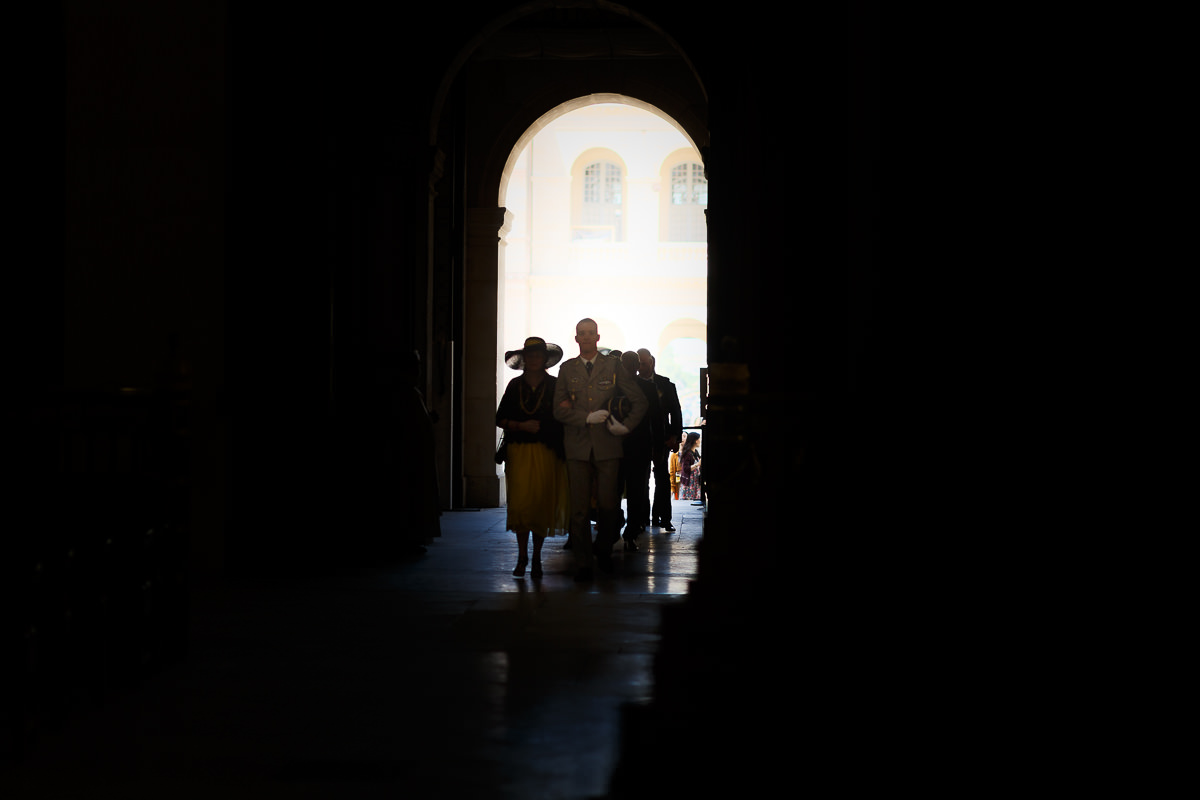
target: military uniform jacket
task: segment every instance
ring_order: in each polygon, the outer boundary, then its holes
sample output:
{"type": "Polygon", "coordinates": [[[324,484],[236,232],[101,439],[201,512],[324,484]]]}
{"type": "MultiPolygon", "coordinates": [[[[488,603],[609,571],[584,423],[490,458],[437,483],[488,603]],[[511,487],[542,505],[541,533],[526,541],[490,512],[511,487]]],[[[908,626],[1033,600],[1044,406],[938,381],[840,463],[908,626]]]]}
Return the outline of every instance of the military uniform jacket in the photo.
{"type": "Polygon", "coordinates": [[[606,408],[618,389],[630,402],[631,410],[623,424],[632,431],[644,417],[648,409],[648,401],[635,382],[636,378],[626,371],[617,358],[598,353],[590,376],[583,360],[577,357],[566,360],[559,367],[554,396],[554,417],[564,425],[564,441],[567,459],[587,460],[594,455],[596,460],[619,459],[623,454],[622,438],[612,434],[605,423],[587,425],[586,418],[591,412],[606,408]],[[568,401],[568,407],[563,406],[564,401],[568,401]]]}

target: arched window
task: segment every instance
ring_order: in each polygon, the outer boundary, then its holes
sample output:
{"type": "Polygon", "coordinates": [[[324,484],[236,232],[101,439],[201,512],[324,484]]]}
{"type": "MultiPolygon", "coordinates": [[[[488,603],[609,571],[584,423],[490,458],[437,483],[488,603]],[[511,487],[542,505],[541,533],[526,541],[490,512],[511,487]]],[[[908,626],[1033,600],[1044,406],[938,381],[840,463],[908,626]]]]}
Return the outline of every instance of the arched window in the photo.
{"type": "Polygon", "coordinates": [[[623,241],[622,214],[622,174],[620,166],[610,161],[595,161],[586,165],[584,169],[582,190],[581,227],[576,229],[576,238],[612,241],[623,241]]]}
{"type": "Polygon", "coordinates": [[[707,235],[704,215],[708,200],[707,181],[705,177],[702,164],[694,162],[685,162],[673,166],[670,171],[670,186],[667,240],[675,242],[699,242],[706,241],[707,235]]]}

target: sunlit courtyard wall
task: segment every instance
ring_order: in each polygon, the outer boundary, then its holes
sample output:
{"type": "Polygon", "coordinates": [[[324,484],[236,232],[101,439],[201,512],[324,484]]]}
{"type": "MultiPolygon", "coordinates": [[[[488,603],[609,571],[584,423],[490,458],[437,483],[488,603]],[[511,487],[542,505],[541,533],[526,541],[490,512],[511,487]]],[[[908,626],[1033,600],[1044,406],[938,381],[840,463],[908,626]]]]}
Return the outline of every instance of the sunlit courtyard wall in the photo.
{"type": "MultiPolygon", "coordinates": [[[[706,184],[701,197],[684,198],[671,176],[700,163],[700,155],[670,122],[650,112],[627,105],[602,104],[571,111],[547,124],[521,153],[508,184],[505,206],[511,214],[511,228],[504,242],[505,283],[502,313],[505,349],[519,347],[526,336],[537,335],[562,346],[567,356],[575,355],[574,325],[583,316],[598,320],[601,347],[620,350],[646,348],[655,354],[659,371],[678,385],[686,424],[699,424],[699,369],[706,365],[707,317],[707,249],[698,199],[706,200],[706,184]],[[620,171],[620,183],[612,182],[620,201],[606,204],[609,217],[597,223],[594,209],[589,217],[583,201],[586,166],[597,163],[614,164],[620,171]],[[680,198],[689,203],[689,219],[680,218],[680,198]]],[[[513,374],[501,366],[497,384],[501,391],[513,374]]]]}

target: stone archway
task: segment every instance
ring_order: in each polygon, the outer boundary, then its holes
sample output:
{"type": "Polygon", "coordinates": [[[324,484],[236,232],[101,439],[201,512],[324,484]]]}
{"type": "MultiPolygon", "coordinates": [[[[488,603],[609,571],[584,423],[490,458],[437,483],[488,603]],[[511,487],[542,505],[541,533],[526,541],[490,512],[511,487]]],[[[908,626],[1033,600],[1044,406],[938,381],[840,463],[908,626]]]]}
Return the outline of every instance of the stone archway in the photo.
{"type": "Polygon", "coordinates": [[[509,214],[501,205],[505,182],[521,145],[554,116],[583,105],[615,101],[638,105],[672,121],[704,157],[707,151],[706,92],[691,64],[675,42],[655,24],[614,3],[591,3],[579,23],[604,41],[603,47],[579,49],[578,31],[537,27],[537,15],[553,14],[558,2],[528,3],[493,22],[457,56],[437,96],[430,137],[436,148],[462,161],[453,173],[462,179],[454,188],[461,198],[463,242],[461,360],[462,504],[474,507],[491,507],[501,504],[500,476],[493,455],[497,434],[493,421],[498,382],[496,359],[505,346],[499,340],[498,300],[502,287],[504,237],[509,214]],[[531,35],[539,42],[536,48],[528,47],[531,35]],[[462,143],[459,153],[452,143],[462,143]]]}
{"type": "Polygon", "coordinates": [[[497,205],[503,205],[509,180],[515,163],[521,152],[532,139],[551,122],[572,111],[594,105],[611,104],[620,104],[632,106],[649,112],[665,120],[678,129],[689,141],[696,150],[701,149],[686,127],[661,109],[637,98],[619,94],[605,93],[596,93],[589,95],[571,99],[549,110],[535,121],[515,142],[505,163],[500,178],[497,197],[497,205]]]}

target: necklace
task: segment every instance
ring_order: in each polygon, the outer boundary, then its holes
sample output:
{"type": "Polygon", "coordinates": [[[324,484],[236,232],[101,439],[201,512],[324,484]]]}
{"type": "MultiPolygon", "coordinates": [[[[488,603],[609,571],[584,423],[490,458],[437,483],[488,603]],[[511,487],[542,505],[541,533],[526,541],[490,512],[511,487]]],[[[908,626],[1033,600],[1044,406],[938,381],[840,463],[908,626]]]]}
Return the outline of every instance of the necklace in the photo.
{"type": "Polygon", "coordinates": [[[519,400],[522,411],[529,416],[533,416],[540,406],[545,387],[545,379],[539,383],[537,389],[532,392],[533,403],[532,407],[527,406],[526,401],[526,385],[523,380],[520,385],[519,400]]]}

